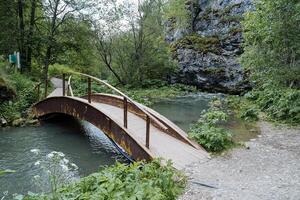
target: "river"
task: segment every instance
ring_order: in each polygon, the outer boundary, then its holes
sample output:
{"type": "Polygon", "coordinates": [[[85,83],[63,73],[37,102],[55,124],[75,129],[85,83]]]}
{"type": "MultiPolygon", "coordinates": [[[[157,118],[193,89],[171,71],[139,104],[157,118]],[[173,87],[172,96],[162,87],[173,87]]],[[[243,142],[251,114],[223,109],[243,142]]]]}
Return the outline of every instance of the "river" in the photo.
{"type": "MultiPolygon", "coordinates": [[[[18,193],[25,194],[29,191],[34,192],[41,192],[41,188],[37,183],[34,177],[43,173],[39,166],[36,166],[36,162],[44,158],[53,151],[63,152],[68,160],[78,166],[78,176],[81,177],[97,171],[102,166],[111,165],[117,161],[126,162],[126,159],[119,153],[117,149],[105,135],[98,129],[94,126],[86,122],[81,122],[64,117],[53,120],[49,120],[38,127],[0,128],[0,169],[7,169],[14,170],[17,172],[0,176],[0,192],[6,191],[10,194],[18,193]]],[[[200,93],[182,97],[178,97],[173,99],[161,99],[151,107],[164,115],[184,130],[188,131],[190,125],[198,120],[201,115],[202,111],[208,109],[210,100],[219,95],[200,93]]],[[[255,127],[239,121],[232,120],[227,126],[234,132],[237,133],[235,137],[238,141],[246,141],[256,136],[255,127]]]]}

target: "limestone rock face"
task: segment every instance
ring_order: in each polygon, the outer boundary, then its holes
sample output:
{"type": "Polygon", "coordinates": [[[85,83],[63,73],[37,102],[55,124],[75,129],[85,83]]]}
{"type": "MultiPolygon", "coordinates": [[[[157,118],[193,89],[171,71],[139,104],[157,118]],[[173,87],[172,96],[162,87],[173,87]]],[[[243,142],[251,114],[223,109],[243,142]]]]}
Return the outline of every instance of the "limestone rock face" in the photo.
{"type": "Polygon", "coordinates": [[[174,58],[179,62],[180,70],[174,78],[174,81],[187,84],[194,85],[201,89],[212,91],[237,94],[251,87],[245,80],[245,75],[238,61],[238,57],[243,53],[242,44],[243,40],[241,22],[244,13],[254,8],[252,0],[199,0],[198,3],[191,4],[187,4],[187,9],[190,13],[191,18],[190,23],[186,28],[177,28],[175,19],[170,19],[166,24],[166,41],[170,43],[174,58]]]}

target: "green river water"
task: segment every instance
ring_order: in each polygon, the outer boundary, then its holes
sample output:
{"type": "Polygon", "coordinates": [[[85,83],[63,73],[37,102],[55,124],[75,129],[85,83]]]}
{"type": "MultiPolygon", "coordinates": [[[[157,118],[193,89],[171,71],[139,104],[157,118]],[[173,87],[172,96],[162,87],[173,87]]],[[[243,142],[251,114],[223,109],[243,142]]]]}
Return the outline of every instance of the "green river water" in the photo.
{"type": "MultiPolygon", "coordinates": [[[[20,194],[25,194],[29,191],[34,192],[41,192],[40,185],[36,183],[34,176],[43,174],[42,170],[34,164],[39,160],[43,159],[46,155],[53,151],[63,152],[68,160],[78,166],[78,177],[85,176],[98,170],[102,166],[111,165],[117,161],[126,162],[126,159],[119,153],[117,149],[105,135],[98,129],[92,125],[86,122],[80,122],[64,117],[54,120],[48,121],[40,126],[36,127],[6,128],[0,128],[0,169],[7,169],[14,170],[17,172],[0,176],[0,192],[8,191],[9,194],[19,193],[20,194]],[[32,153],[36,151],[40,152],[38,154],[32,153]]],[[[211,99],[217,95],[201,93],[187,96],[161,100],[154,104],[152,107],[175,123],[185,131],[189,129],[190,124],[196,122],[201,115],[202,111],[208,108],[208,104],[211,99]]],[[[236,140],[242,141],[246,141],[256,136],[257,132],[255,127],[233,120],[228,126],[233,132],[237,133],[236,140]]],[[[0,200],[2,195],[0,194],[0,200]]]]}

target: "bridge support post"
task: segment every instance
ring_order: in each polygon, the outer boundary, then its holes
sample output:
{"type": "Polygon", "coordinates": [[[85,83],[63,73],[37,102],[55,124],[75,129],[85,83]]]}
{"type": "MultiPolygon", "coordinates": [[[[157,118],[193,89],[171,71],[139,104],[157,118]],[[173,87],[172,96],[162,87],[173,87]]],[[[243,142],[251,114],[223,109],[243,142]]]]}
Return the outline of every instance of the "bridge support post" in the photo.
{"type": "Polygon", "coordinates": [[[66,74],[63,73],[62,78],[62,92],[63,94],[61,95],[65,96],[65,78],[66,74]]]}
{"type": "Polygon", "coordinates": [[[128,104],[127,103],[127,99],[125,96],[123,102],[124,106],[123,104],[124,116],[124,127],[127,128],[128,126],[128,122],[127,117],[128,119],[127,114],[128,104]]]}
{"type": "Polygon", "coordinates": [[[146,119],[146,146],[149,150],[150,136],[150,118],[147,114],[146,119]]]}
{"type": "Polygon", "coordinates": [[[88,77],[88,102],[91,103],[91,79],[92,78],[88,77]]]}

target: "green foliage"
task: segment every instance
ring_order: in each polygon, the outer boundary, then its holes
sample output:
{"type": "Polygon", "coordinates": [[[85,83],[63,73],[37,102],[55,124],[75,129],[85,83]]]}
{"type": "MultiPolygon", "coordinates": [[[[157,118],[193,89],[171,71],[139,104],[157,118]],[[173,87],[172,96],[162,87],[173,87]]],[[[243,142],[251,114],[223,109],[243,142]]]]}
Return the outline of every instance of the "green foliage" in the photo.
{"type": "Polygon", "coordinates": [[[27,109],[37,100],[37,95],[35,91],[34,92],[35,82],[31,81],[26,75],[23,75],[19,73],[13,73],[15,74],[7,75],[6,80],[9,86],[15,90],[17,95],[15,99],[12,101],[6,102],[8,101],[4,102],[0,105],[0,116],[4,118],[8,121],[10,122],[26,114],[27,109]]]}
{"type": "Polygon", "coordinates": [[[223,16],[222,16],[221,21],[222,23],[226,23],[237,22],[238,23],[244,19],[243,16],[237,15],[230,16],[226,15],[225,15],[223,16]]]}
{"type": "Polygon", "coordinates": [[[299,87],[300,73],[300,44],[299,40],[300,34],[300,2],[297,0],[262,0],[255,3],[256,7],[255,11],[249,13],[245,15],[245,19],[243,23],[245,43],[245,52],[241,58],[242,64],[245,68],[250,70],[252,77],[256,82],[256,85],[262,85],[268,80],[272,79],[284,86],[299,87]]]}
{"type": "Polygon", "coordinates": [[[17,48],[17,44],[18,32],[17,27],[13,25],[18,23],[16,17],[15,19],[16,11],[16,3],[15,1],[5,0],[1,0],[0,5],[0,14],[1,12],[0,21],[0,25],[1,29],[0,36],[0,55],[7,55],[12,52],[13,48],[15,51],[17,48]]]}
{"type": "Polygon", "coordinates": [[[193,1],[187,0],[168,0],[164,10],[164,16],[166,20],[175,19],[176,26],[182,27],[186,27],[190,18],[190,15],[187,8],[189,3],[193,1]]]}
{"type": "Polygon", "coordinates": [[[250,92],[244,95],[244,97],[236,96],[228,96],[226,99],[226,106],[234,111],[237,117],[249,122],[251,122],[259,120],[259,116],[260,110],[257,105],[253,104],[255,103],[251,101],[251,100],[250,92]]]}
{"type": "Polygon", "coordinates": [[[257,121],[259,119],[258,112],[259,114],[259,110],[253,106],[249,107],[248,107],[243,110],[241,115],[240,117],[245,120],[248,121],[257,121]]]}
{"type": "MultiPolygon", "coordinates": [[[[182,96],[197,91],[195,87],[181,84],[176,84],[170,85],[160,80],[150,80],[146,83],[139,86],[141,87],[134,87],[130,86],[122,87],[116,87],[134,100],[145,105],[149,106],[157,100],[164,98],[170,98],[178,96],[182,96]]],[[[79,77],[75,75],[76,76],[72,76],[71,83],[74,95],[78,96],[82,96],[87,95],[87,80],[79,77]]],[[[114,91],[105,86],[93,82],[92,87],[92,93],[105,93],[114,94],[114,91]]]]}
{"type": "MultiPolygon", "coordinates": [[[[99,172],[83,178],[79,181],[61,188],[57,192],[57,199],[61,199],[102,200],[126,199],[161,200],[174,200],[181,193],[185,185],[185,177],[179,172],[174,170],[170,162],[163,166],[160,165],[160,161],[156,160],[146,164],[142,163],[134,163],[128,166],[127,165],[118,163],[113,166],[105,168],[99,172]]],[[[43,195],[39,196],[35,195],[25,197],[25,200],[53,200],[51,194],[47,195],[43,195]]]]}
{"type": "Polygon", "coordinates": [[[176,50],[182,48],[186,48],[193,49],[200,52],[206,53],[210,52],[218,54],[220,50],[219,45],[220,47],[220,42],[218,38],[216,37],[203,37],[196,34],[191,34],[180,39],[173,44],[172,44],[171,48],[174,55],[174,52],[176,55],[176,50]]]}
{"type": "MultiPolygon", "coordinates": [[[[205,113],[203,115],[198,121],[198,122],[191,127],[188,133],[189,137],[193,139],[201,145],[208,151],[215,152],[220,152],[231,147],[234,143],[232,139],[232,133],[224,128],[218,127],[222,124],[227,122],[228,118],[228,114],[215,107],[213,107],[205,113]]],[[[216,102],[217,103],[213,103],[213,105],[219,105],[220,107],[220,104],[216,102]]]]}
{"type": "Polygon", "coordinates": [[[57,64],[52,64],[54,65],[50,65],[49,68],[49,73],[50,77],[62,77],[62,75],[63,73],[68,74],[73,73],[71,72],[75,72],[74,70],[69,67],[65,65],[57,64]]]}
{"type": "Polygon", "coordinates": [[[178,96],[182,96],[192,92],[196,92],[196,88],[191,86],[188,86],[180,84],[175,84],[173,85],[166,85],[161,87],[141,88],[132,88],[126,89],[125,87],[126,94],[134,100],[145,105],[149,106],[155,102],[157,100],[164,98],[170,98],[178,96]]]}
{"type": "Polygon", "coordinates": [[[296,0],[280,0],[276,1],[270,0],[255,1],[256,9],[245,15],[245,19],[243,23],[245,43],[245,52],[241,58],[242,64],[249,73],[255,85],[254,90],[246,95],[242,101],[249,105],[246,110],[241,106],[244,110],[241,116],[246,119],[251,118],[257,119],[257,112],[262,111],[267,115],[268,119],[292,124],[296,124],[300,122],[299,118],[300,114],[300,100],[299,96],[300,92],[300,45],[299,41],[300,33],[300,2],[296,0]]]}
{"type": "Polygon", "coordinates": [[[262,87],[254,89],[253,91],[249,92],[242,97],[232,97],[228,98],[228,105],[234,109],[238,114],[238,116],[248,121],[255,121],[259,119],[259,112],[264,112],[267,119],[280,122],[287,123],[292,125],[294,124],[296,125],[300,123],[300,91],[296,89],[292,89],[281,87],[278,85],[269,83],[262,86],[262,87]]]}
{"type": "Polygon", "coordinates": [[[300,124],[300,90],[282,88],[278,87],[274,87],[274,85],[266,85],[259,89],[253,91],[252,94],[255,97],[254,102],[258,105],[261,110],[266,113],[269,118],[274,120],[292,124],[300,124]]]}

